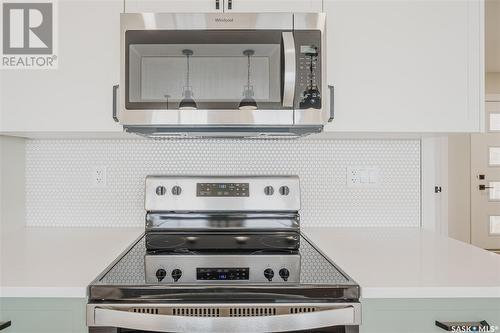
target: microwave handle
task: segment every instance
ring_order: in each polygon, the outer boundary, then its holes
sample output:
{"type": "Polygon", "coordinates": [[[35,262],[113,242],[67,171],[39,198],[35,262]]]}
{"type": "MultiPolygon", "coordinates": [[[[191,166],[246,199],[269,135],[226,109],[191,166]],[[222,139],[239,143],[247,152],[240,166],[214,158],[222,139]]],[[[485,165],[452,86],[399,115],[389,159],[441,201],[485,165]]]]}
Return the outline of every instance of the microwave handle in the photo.
{"type": "Polygon", "coordinates": [[[295,84],[296,78],[296,59],[295,42],[293,32],[283,32],[282,35],[284,50],[284,75],[283,92],[283,96],[282,107],[293,107],[294,103],[295,84]]]}
{"type": "Polygon", "coordinates": [[[113,91],[112,108],[112,117],[115,122],[119,122],[119,120],[117,114],[117,94],[119,86],[120,85],[114,85],[113,87],[113,91]]]}
{"type": "Polygon", "coordinates": [[[335,87],[332,85],[328,85],[328,87],[330,91],[330,115],[328,121],[328,122],[332,122],[334,118],[335,114],[335,89],[334,91],[335,87]]]}

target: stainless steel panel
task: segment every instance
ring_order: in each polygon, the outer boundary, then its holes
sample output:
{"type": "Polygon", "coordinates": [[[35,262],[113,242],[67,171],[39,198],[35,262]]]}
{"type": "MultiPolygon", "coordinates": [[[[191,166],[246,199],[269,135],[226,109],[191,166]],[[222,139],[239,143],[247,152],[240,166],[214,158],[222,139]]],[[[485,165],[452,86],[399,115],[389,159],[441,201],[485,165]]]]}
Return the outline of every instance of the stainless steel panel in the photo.
{"type": "Polygon", "coordinates": [[[244,29],[255,30],[263,29],[272,30],[293,30],[293,13],[122,13],[120,17],[121,21],[121,30],[122,34],[127,30],[246,30],[244,29]]]}
{"type": "Polygon", "coordinates": [[[296,109],[295,112],[295,123],[303,125],[311,125],[326,122],[329,118],[329,113],[325,111],[329,109],[328,104],[325,105],[325,99],[328,99],[329,104],[328,93],[322,93],[323,106],[321,110],[313,109],[300,110],[296,109]]]}
{"type": "Polygon", "coordinates": [[[295,87],[296,75],[296,61],[295,44],[292,32],[283,32],[282,35],[283,40],[284,58],[284,67],[283,98],[282,103],[283,107],[289,107],[293,108],[295,87]]]}
{"type": "Polygon", "coordinates": [[[203,125],[252,125],[256,126],[261,125],[293,125],[293,110],[241,110],[237,109],[233,110],[156,110],[126,110],[124,106],[124,94],[120,94],[120,100],[122,105],[120,117],[121,124],[131,126],[148,125],[188,125],[192,126],[203,125]]]}
{"type": "Polygon", "coordinates": [[[243,126],[212,126],[208,125],[204,126],[191,126],[187,125],[183,126],[159,125],[153,126],[125,126],[124,127],[125,131],[152,138],[160,138],[164,139],[177,138],[197,138],[201,137],[220,138],[244,138],[264,140],[267,139],[293,139],[313,133],[320,133],[324,125],[279,126],[272,127],[270,126],[255,126],[251,125],[243,126]]]}
{"type": "Polygon", "coordinates": [[[293,16],[294,26],[294,30],[320,30],[321,32],[325,32],[326,24],[326,13],[294,13],[293,16]]]}
{"type": "Polygon", "coordinates": [[[336,326],[347,325],[358,326],[361,322],[361,305],[357,303],[288,303],[277,305],[270,303],[230,304],[149,304],[145,305],[132,303],[128,304],[87,304],[87,326],[92,327],[114,327],[161,332],[229,332],[233,333],[244,332],[280,332],[306,330],[336,326]],[[265,309],[271,313],[267,315],[251,313],[251,309],[265,309]],[[246,313],[250,309],[249,316],[242,316],[220,315],[228,313],[246,313]],[[304,310],[295,314],[294,308],[304,310]],[[200,310],[201,315],[193,315],[200,310]],[[307,310],[312,307],[314,311],[307,310]],[[179,309],[179,315],[175,309],[179,309]]]}
{"type": "Polygon", "coordinates": [[[203,211],[207,212],[213,211],[298,211],[300,207],[300,185],[298,176],[282,176],[268,177],[262,176],[234,177],[222,176],[218,177],[196,176],[147,176],[145,184],[145,211],[203,211]],[[197,197],[197,183],[249,183],[249,197],[197,197]],[[276,190],[273,195],[266,195],[263,189],[267,186],[273,186],[276,190]],[[282,186],[289,186],[289,195],[281,195],[278,190],[282,186]],[[182,190],[179,195],[173,195],[171,189],[175,186],[180,186],[182,190]],[[156,190],[160,186],[166,187],[165,195],[158,195],[156,190]]]}
{"type": "Polygon", "coordinates": [[[243,230],[250,231],[254,230],[263,231],[294,231],[298,232],[300,228],[299,214],[277,213],[271,214],[267,213],[253,214],[232,213],[216,214],[210,214],[188,213],[183,214],[153,213],[148,213],[146,217],[146,231],[160,231],[164,230],[179,231],[191,230],[204,231],[239,231],[243,230]]]}
{"type": "Polygon", "coordinates": [[[276,255],[272,254],[262,255],[251,255],[235,254],[231,255],[215,254],[208,255],[204,254],[172,255],[166,255],[154,254],[145,256],[145,264],[146,282],[154,284],[197,284],[201,283],[206,284],[263,284],[267,285],[272,284],[291,284],[300,282],[300,255],[296,254],[286,254],[276,255]],[[197,268],[249,268],[249,280],[197,280],[197,268]],[[155,273],[160,269],[164,269],[167,273],[166,277],[159,283],[155,273]],[[175,269],[181,269],[182,275],[176,283],[170,274],[175,269]],[[285,282],[279,275],[279,271],[284,268],[288,269],[290,275],[285,282]],[[272,269],[274,273],[273,281],[268,281],[264,275],[265,269],[272,269]]]}

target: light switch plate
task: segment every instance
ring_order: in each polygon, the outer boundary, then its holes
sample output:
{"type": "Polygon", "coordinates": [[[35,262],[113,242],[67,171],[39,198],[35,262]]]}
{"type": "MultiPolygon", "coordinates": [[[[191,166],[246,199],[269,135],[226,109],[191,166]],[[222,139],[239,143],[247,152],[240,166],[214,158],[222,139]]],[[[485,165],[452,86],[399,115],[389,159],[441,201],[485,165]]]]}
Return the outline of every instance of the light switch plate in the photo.
{"type": "Polygon", "coordinates": [[[346,181],[347,187],[360,188],[369,188],[378,187],[380,184],[380,169],[375,166],[350,166],[346,168],[346,181]]]}

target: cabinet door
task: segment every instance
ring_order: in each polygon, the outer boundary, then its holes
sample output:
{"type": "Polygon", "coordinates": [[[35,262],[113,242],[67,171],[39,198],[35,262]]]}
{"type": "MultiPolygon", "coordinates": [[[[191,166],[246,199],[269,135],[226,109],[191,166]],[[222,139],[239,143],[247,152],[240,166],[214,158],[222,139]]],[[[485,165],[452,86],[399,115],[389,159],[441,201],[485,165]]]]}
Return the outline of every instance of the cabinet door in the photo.
{"type": "Polygon", "coordinates": [[[484,78],[482,42],[483,5],[481,1],[470,0],[458,1],[347,1],[325,0],[325,10],[327,14],[328,67],[327,72],[328,83],[335,86],[335,118],[326,130],[347,131],[432,132],[457,132],[478,131],[482,129],[484,78]]]}
{"type": "Polygon", "coordinates": [[[85,314],[86,298],[24,298],[0,298],[0,307],[4,320],[11,320],[12,326],[7,328],[1,333],[85,333],[89,332],[85,322],[85,314]]]}
{"type": "Polygon", "coordinates": [[[269,1],[265,0],[225,0],[225,11],[228,12],[322,12],[322,0],[273,0],[269,1]]]}
{"type": "MultiPolygon", "coordinates": [[[[496,298],[446,298],[408,299],[395,298],[391,299],[376,299],[366,298],[361,300],[362,306],[362,324],[360,327],[360,333],[392,333],[409,332],[444,333],[445,331],[435,325],[435,321],[446,322],[461,322],[470,323],[482,321],[484,320],[493,327],[500,325],[500,301],[496,298]]],[[[464,328],[461,332],[467,332],[464,328]]],[[[469,330],[469,332],[474,332],[474,330],[469,330]]]]}
{"type": "Polygon", "coordinates": [[[63,0],[57,2],[56,18],[58,26],[55,36],[58,40],[58,69],[25,70],[13,69],[1,70],[0,132],[121,132],[122,128],[112,120],[112,85],[119,83],[119,44],[120,14],[123,9],[123,0],[92,1],[88,0],[63,0]]]}
{"type": "Polygon", "coordinates": [[[223,12],[223,4],[224,0],[125,0],[125,12],[128,13],[163,12],[165,13],[198,12],[208,13],[207,12],[223,12]]]}

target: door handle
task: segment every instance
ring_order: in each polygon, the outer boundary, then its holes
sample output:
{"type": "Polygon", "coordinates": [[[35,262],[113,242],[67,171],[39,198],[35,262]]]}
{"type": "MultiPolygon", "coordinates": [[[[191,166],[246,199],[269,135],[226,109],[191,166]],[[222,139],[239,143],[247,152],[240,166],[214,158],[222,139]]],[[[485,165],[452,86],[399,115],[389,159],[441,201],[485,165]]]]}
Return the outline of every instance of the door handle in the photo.
{"type": "Polygon", "coordinates": [[[295,42],[294,37],[292,32],[283,32],[282,34],[284,54],[284,75],[283,90],[283,94],[282,107],[294,107],[295,80],[296,82],[296,57],[295,42]]]}
{"type": "Polygon", "coordinates": [[[251,332],[279,332],[301,330],[305,330],[342,325],[359,325],[359,316],[360,306],[355,304],[344,305],[340,303],[337,308],[306,313],[263,316],[235,317],[206,317],[167,315],[148,313],[138,313],[107,308],[99,306],[92,309],[89,317],[93,322],[87,322],[87,326],[100,326],[115,327],[158,332],[177,332],[182,331],[204,333],[208,327],[213,331],[223,333],[241,333],[248,332],[251,326],[251,332]]]}
{"type": "Polygon", "coordinates": [[[120,85],[114,85],[113,88],[113,93],[112,112],[112,117],[115,122],[119,122],[119,120],[117,114],[117,93],[119,86],[120,85]]]}
{"type": "Polygon", "coordinates": [[[484,190],[491,189],[495,188],[493,186],[479,185],[479,190],[484,190]]]}
{"type": "Polygon", "coordinates": [[[3,321],[5,322],[0,322],[0,331],[11,326],[11,321],[3,321]]]}
{"type": "Polygon", "coordinates": [[[334,118],[334,86],[332,85],[328,85],[328,87],[330,91],[330,115],[328,121],[328,122],[332,122],[334,118]]]}

